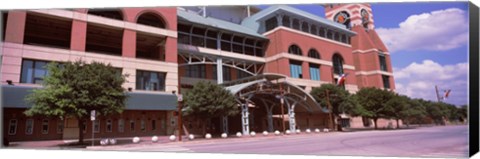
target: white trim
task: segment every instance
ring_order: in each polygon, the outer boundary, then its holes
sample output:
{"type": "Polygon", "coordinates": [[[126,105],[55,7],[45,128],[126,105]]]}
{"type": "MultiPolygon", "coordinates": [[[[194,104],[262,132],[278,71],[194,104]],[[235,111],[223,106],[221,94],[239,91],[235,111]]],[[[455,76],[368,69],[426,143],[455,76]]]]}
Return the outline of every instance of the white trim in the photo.
{"type": "Polygon", "coordinates": [[[18,120],[16,119],[11,119],[9,120],[8,131],[8,135],[16,135],[17,130],[18,126],[18,120]],[[10,131],[12,129],[10,129],[12,126],[12,121],[16,121],[15,122],[14,126],[15,124],[14,131],[12,134],[10,131]]]}
{"type": "MultiPolygon", "coordinates": [[[[299,61],[311,63],[316,64],[329,66],[333,67],[333,63],[330,61],[319,59],[312,58],[304,56],[295,55],[284,52],[281,53],[277,54],[276,54],[273,56],[267,57],[265,61],[267,62],[271,62],[282,58],[286,58],[299,61]]],[[[355,70],[355,66],[351,65],[348,65],[344,64],[343,67],[344,69],[355,70]]]]}
{"type": "Polygon", "coordinates": [[[371,75],[380,74],[382,75],[393,76],[393,73],[389,72],[387,72],[379,70],[376,70],[372,71],[358,71],[354,74],[357,75],[368,75],[366,76],[371,75]]]}
{"type": "Polygon", "coordinates": [[[296,34],[300,34],[304,36],[306,36],[320,40],[322,40],[335,44],[340,45],[351,48],[352,47],[351,44],[347,44],[339,42],[326,38],[315,35],[308,33],[306,33],[302,31],[297,30],[283,26],[279,26],[274,29],[264,33],[261,35],[267,36],[279,30],[285,30],[296,33],[296,34]]]}
{"type": "Polygon", "coordinates": [[[358,50],[353,50],[352,53],[369,53],[373,51],[377,53],[381,53],[380,52],[385,54],[389,54],[389,52],[384,52],[379,50],[375,48],[371,49],[365,50],[356,49],[358,50]]]}

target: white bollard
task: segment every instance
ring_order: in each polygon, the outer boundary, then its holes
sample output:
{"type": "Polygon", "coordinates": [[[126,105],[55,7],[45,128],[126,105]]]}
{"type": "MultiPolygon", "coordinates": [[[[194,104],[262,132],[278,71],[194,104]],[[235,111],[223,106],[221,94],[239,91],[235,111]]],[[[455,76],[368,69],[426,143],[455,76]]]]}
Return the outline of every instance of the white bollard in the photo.
{"type": "Polygon", "coordinates": [[[250,134],[252,137],[256,136],[256,134],[253,130],[250,134]]]}
{"type": "Polygon", "coordinates": [[[241,132],[237,132],[236,135],[237,137],[241,137],[242,135],[242,133],[241,132]]]}
{"type": "Polygon", "coordinates": [[[302,130],[298,129],[296,131],[297,134],[301,133],[301,131],[302,130]]]}
{"type": "Polygon", "coordinates": [[[175,141],[176,140],[176,136],[175,135],[171,135],[169,138],[170,141],[175,141]]]}
{"type": "Polygon", "coordinates": [[[206,139],[211,139],[211,137],[212,137],[210,133],[207,133],[205,136],[206,139]]]}
{"type": "Polygon", "coordinates": [[[188,136],[189,140],[193,140],[195,138],[193,134],[191,134],[188,136]]]}
{"type": "Polygon", "coordinates": [[[268,132],[267,131],[263,131],[263,135],[266,136],[268,135],[268,132]]]}
{"type": "Polygon", "coordinates": [[[116,139],[115,139],[111,138],[113,139],[108,139],[109,143],[109,144],[114,145],[117,143],[116,139]]]}
{"type": "Polygon", "coordinates": [[[108,145],[108,139],[101,139],[100,141],[100,145],[104,146],[107,145],[108,145]]]}
{"type": "Polygon", "coordinates": [[[329,132],[329,129],[325,128],[324,127],[323,132],[329,132]]]}
{"type": "Polygon", "coordinates": [[[221,136],[223,138],[227,138],[227,134],[226,133],[222,133],[221,136]]]}
{"type": "Polygon", "coordinates": [[[285,134],[289,135],[291,133],[290,130],[286,130],[285,133],[285,134]]]}
{"type": "Polygon", "coordinates": [[[307,133],[311,133],[311,130],[310,129],[306,129],[305,132],[307,133]]]}
{"type": "Polygon", "coordinates": [[[134,137],[132,141],[134,142],[132,143],[139,143],[140,142],[140,138],[138,137],[134,137]]]}
{"type": "Polygon", "coordinates": [[[315,131],[316,133],[320,133],[320,129],[316,128],[315,131]]]}
{"type": "Polygon", "coordinates": [[[274,133],[276,134],[274,135],[278,135],[276,136],[280,135],[280,133],[277,129],[274,133]]]}
{"type": "Polygon", "coordinates": [[[151,140],[153,140],[151,141],[155,143],[158,142],[158,137],[157,136],[153,136],[151,140]]]}

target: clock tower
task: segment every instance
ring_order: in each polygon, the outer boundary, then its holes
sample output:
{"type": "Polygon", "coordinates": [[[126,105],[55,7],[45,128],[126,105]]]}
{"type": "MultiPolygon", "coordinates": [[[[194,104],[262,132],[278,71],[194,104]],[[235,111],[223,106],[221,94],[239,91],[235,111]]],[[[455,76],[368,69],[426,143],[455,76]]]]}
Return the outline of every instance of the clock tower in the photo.
{"type": "Polygon", "coordinates": [[[366,87],[373,87],[391,90],[395,89],[393,77],[391,61],[389,52],[387,48],[376,32],[373,17],[373,13],[370,4],[329,4],[325,5],[325,17],[330,20],[344,25],[347,28],[358,34],[352,37],[351,38],[351,43],[352,51],[356,73],[355,74],[359,88],[366,87]]]}

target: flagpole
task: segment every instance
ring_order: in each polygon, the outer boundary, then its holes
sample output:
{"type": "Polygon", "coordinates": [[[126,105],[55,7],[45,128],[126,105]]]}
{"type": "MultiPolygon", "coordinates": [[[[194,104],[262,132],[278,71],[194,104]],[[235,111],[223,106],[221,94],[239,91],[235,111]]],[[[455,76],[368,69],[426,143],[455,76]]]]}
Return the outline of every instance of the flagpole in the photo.
{"type": "Polygon", "coordinates": [[[440,102],[440,97],[438,92],[438,88],[436,84],[435,87],[435,88],[437,99],[437,101],[440,102]]]}

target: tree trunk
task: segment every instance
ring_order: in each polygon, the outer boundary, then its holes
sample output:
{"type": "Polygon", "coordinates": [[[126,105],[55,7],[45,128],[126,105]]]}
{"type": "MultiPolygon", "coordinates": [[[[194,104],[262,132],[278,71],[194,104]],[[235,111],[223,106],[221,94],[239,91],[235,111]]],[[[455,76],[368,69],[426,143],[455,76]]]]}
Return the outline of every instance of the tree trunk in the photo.
{"type": "Polygon", "coordinates": [[[373,118],[374,122],[374,129],[377,130],[378,129],[377,124],[377,122],[378,118],[373,118]]]}
{"type": "Polygon", "coordinates": [[[399,119],[398,118],[396,119],[397,129],[401,128],[399,126],[399,119]]]}
{"type": "Polygon", "coordinates": [[[206,133],[206,121],[203,121],[202,124],[202,134],[205,135],[206,133]]]}
{"type": "Polygon", "coordinates": [[[78,122],[79,132],[79,142],[77,143],[81,144],[85,143],[82,141],[84,141],[83,126],[83,120],[81,118],[77,118],[78,122]]]}

